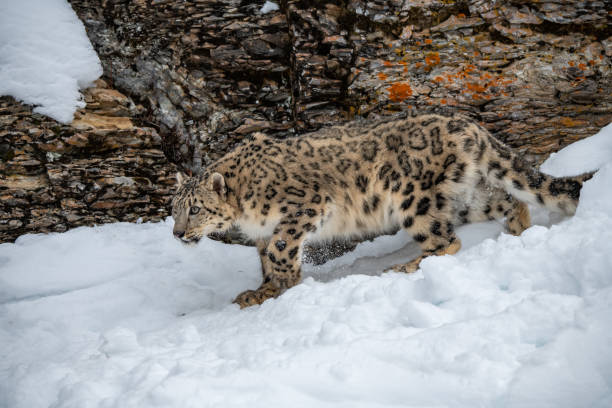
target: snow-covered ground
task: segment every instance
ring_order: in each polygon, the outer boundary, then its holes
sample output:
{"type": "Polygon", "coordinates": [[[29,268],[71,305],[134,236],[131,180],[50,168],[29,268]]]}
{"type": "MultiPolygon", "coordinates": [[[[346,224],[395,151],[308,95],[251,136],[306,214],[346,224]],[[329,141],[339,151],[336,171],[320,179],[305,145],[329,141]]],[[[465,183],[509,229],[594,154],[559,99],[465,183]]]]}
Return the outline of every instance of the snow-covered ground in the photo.
{"type": "Polygon", "coordinates": [[[10,95],[23,102],[37,106],[34,111],[51,117],[63,123],[71,122],[76,109],[86,106],[79,91],[88,86],[102,74],[101,64],[86,35],[84,27],[66,0],[0,0],[0,95],[10,95]]]}
{"type": "MultiPolygon", "coordinates": [[[[457,255],[428,258],[416,274],[379,273],[387,265],[413,256],[417,247],[401,234],[362,244],[355,251],[320,267],[307,266],[304,282],[263,305],[241,310],[229,302],[237,294],[260,283],[259,263],[255,249],[204,240],[196,247],[185,247],[171,237],[172,221],[156,224],[119,224],[77,229],[61,234],[23,236],[14,244],[0,244],[0,406],[5,407],[287,407],[612,407],[612,157],[584,187],[576,216],[551,223],[546,212],[535,212],[537,224],[518,237],[502,234],[499,222],[461,227],[459,234],[465,246],[457,255]]],[[[586,158],[612,146],[612,125],[584,143],[577,159],[563,152],[556,157],[576,162],[576,171],[590,169],[586,158]]]]}

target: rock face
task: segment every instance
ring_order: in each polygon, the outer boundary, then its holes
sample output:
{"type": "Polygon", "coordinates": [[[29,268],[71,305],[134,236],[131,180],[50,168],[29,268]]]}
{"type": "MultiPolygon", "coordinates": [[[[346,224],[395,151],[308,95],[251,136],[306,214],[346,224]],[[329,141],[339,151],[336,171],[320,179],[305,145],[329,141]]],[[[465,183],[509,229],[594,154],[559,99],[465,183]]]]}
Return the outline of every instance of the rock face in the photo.
{"type": "MultiPolygon", "coordinates": [[[[353,40],[360,45],[352,79],[348,87],[348,98],[356,103],[358,114],[375,107],[384,111],[400,109],[407,104],[426,110],[428,106],[445,107],[470,114],[508,145],[536,154],[550,153],[578,139],[592,134],[612,120],[612,76],[610,56],[604,44],[610,40],[610,4],[603,2],[549,1],[536,2],[514,1],[481,1],[443,2],[438,1],[406,2],[397,8],[398,15],[388,23],[396,23],[395,30],[377,31],[387,40],[373,46],[369,43],[367,33],[353,34],[353,40]]],[[[382,20],[381,12],[369,3],[354,1],[348,6],[370,21],[382,20]]]]}
{"type": "Polygon", "coordinates": [[[131,119],[143,108],[135,106],[129,98],[114,90],[108,89],[103,81],[97,81],[97,87],[88,89],[85,94],[86,108],[77,112],[72,125],[63,125],[42,115],[32,113],[31,108],[23,105],[8,97],[0,97],[0,242],[12,241],[21,234],[32,232],[64,231],[71,227],[121,221],[158,220],[168,215],[167,207],[173,191],[175,167],[167,161],[160,147],[161,140],[155,129],[136,126],[131,119]]]}
{"type": "Polygon", "coordinates": [[[612,12],[609,1],[531,1],[351,0],[334,3],[282,0],[280,9],[263,15],[260,10],[265,0],[248,2],[237,0],[184,2],[180,0],[105,1],[71,0],[103,62],[105,73],[117,88],[144,104],[149,120],[159,124],[168,157],[186,169],[196,171],[224,153],[250,132],[263,131],[281,136],[306,131],[355,117],[384,115],[412,107],[422,110],[451,109],[469,114],[510,145],[537,155],[547,153],[594,132],[612,120],[612,12]]]}

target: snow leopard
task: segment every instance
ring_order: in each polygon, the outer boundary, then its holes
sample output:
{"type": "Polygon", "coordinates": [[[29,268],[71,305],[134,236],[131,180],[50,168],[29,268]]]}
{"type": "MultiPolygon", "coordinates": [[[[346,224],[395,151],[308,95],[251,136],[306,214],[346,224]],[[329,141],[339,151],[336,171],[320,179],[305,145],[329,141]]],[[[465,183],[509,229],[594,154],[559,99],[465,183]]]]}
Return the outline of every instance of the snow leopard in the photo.
{"type": "Polygon", "coordinates": [[[258,289],[244,291],[234,301],[242,307],[259,304],[282,293],[300,282],[303,245],[305,241],[321,241],[384,234],[403,227],[421,247],[422,254],[410,262],[389,267],[393,271],[414,272],[426,256],[454,254],[462,247],[454,229],[462,224],[503,218],[508,232],[518,235],[531,225],[528,203],[572,216],[576,209],[584,177],[555,178],[540,172],[521,155],[491,135],[484,127],[467,117],[457,114],[412,114],[400,119],[394,118],[370,122],[352,122],[293,137],[275,138],[258,133],[212,164],[197,176],[177,175],[178,189],[172,203],[175,237],[187,244],[237,226],[243,234],[255,241],[261,261],[262,283],[258,289]]]}

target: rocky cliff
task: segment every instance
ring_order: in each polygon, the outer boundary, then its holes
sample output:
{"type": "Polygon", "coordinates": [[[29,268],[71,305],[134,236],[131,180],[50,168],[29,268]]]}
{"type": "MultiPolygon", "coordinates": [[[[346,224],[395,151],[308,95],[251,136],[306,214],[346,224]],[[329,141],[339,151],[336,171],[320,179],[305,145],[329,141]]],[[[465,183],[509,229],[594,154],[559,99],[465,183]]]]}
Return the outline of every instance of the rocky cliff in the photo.
{"type": "Polygon", "coordinates": [[[69,0],[82,20],[114,86],[143,103],[150,121],[159,124],[169,158],[193,172],[224,153],[247,134],[257,130],[275,134],[299,133],[357,116],[383,115],[413,107],[421,110],[450,109],[470,114],[508,144],[534,154],[548,153],[582,137],[588,136],[612,120],[612,9],[610,1],[584,1],[562,0],[530,2],[521,0],[500,1],[392,0],[326,2],[282,0],[279,9],[265,14],[260,11],[264,1],[216,0],[183,1],[175,0],[105,1],[69,0]]]}
{"type": "Polygon", "coordinates": [[[166,160],[161,148],[161,139],[155,130],[135,124],[132,118],[138,115],[139,107],[123,94],[106,87],[105,81],[97,81],[97,87],[88,89],[85,94],[86,108],[78,111],[71,125],[62,125],[47,117],[33,113],[30,107],[21,104],[9,97],[0,97],[0,242],[12,241],[20,235],[29,232],[62,232],[72,227],[121,221],[158,220],[168,215],[167,207],[173,191],[175,167],[166,160]]]}

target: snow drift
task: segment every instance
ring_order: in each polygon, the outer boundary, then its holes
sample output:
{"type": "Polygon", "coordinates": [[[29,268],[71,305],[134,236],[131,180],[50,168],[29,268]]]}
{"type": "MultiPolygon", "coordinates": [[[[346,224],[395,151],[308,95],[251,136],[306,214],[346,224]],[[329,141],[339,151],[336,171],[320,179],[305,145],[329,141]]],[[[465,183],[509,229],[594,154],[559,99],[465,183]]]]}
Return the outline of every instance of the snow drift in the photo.
{"type": "Polygon", "coordinates": [[[102,70],[100,62],[88,39],[83,25],[66,0],[1,0],[0,5],[0,95],[10,95],[25,103],[35,105],[34,112],[43,114],[63,123],[70,123],[76,110],[85,106],[79,90],[88,86],[102,75],[102,70]]]}

